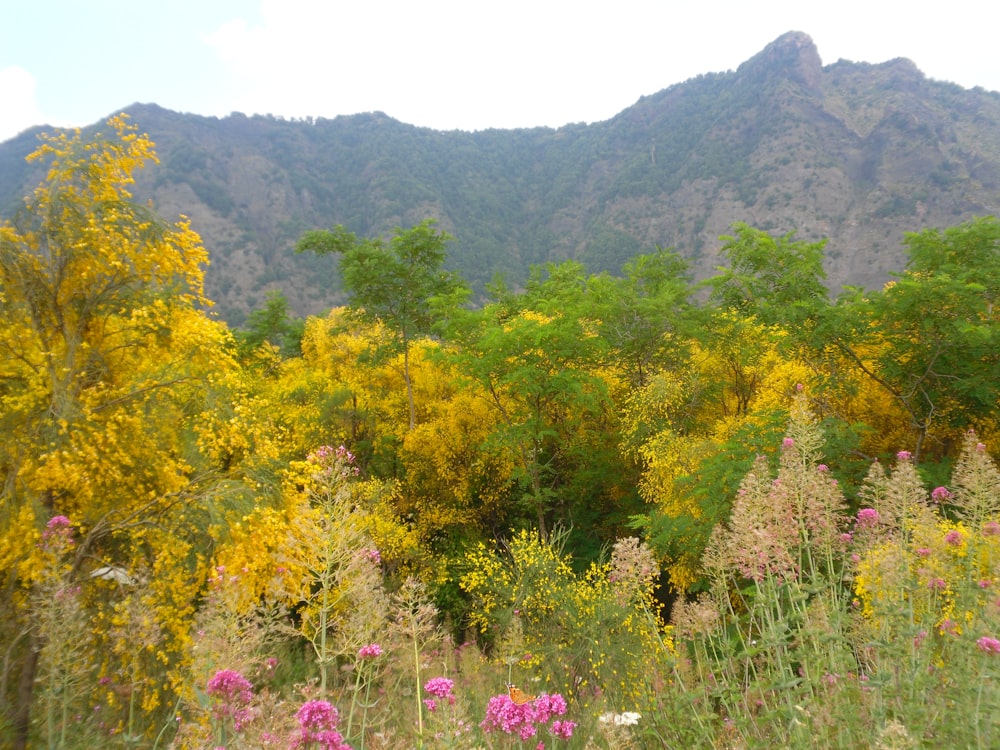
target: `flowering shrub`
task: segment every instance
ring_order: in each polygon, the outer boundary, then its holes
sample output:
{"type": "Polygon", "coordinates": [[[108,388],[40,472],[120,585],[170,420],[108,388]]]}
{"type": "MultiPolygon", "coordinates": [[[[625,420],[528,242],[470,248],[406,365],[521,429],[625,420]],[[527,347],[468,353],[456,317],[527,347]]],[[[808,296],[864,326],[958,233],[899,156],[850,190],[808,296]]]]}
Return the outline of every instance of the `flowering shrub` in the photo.
{"type": "Polygon", "coordinates": [[[591,565],[583,574],[575,573],[562,551],[559,533],[544,542],[527,530],[516,533],[507,543],[510,555],[489,551],[481,544],[466,556],[467,571],[460,580],[460,586],[474,598],[473,618],[486,637],[500,636],[496,659],[531,670],[547,684],[572,686],[580,700],[588,703],[600,694],[604,699],[635,705],[651,700],[674,655],[653,592],[659,568],[651,551],[636,539],[618,541],[608,563],[591,565]]]}

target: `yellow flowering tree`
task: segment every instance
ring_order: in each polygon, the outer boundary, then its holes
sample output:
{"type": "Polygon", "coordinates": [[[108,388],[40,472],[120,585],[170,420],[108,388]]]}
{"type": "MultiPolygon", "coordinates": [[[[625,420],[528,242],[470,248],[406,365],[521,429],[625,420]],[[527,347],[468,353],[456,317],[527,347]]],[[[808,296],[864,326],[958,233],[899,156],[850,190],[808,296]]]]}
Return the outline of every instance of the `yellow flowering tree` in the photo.
{"type": "Polygon", "coordinates": [[[146,581],[147,613],[158,619],[158,634],[142,647],[157,675],[129,682],[127,664],[101,643],[111,632],[90,632],[90,646],[102,659],[77,661],[79,669],[98,669],[111,683],[126,682],[148,714],[162,709],[178,686],[170,674],[185,646],[190,604],[200,581],[197,510],[209,484],[189,431],[217,376],[233,366],[225,352],[226,330],[203,314],[202,274],[208,255],[185,219],[168,225],[149,208],[133,203],[128,189],[134,171],[155,157],[153,143],[120,116],[108,121],[109,131],[85,140],[78,131],[45,137],[29,160],[48,161],[46,178],[11,221],[0,224],[0,373],[2,409],[0,527],[6,530],[2,628],[4,642],[15,643],[3,686],[17,747],[31,735],[32,678],[49,642],[33,613],[30,570],[41,567],[32,540],[51,517],[69,519],[76,541],[66,580],[82,584],[81,601],[99,626],[120,610],[120,587],[146,581]],[[19,674],[21,689],[14,690],[8,676],[19,674]]]}

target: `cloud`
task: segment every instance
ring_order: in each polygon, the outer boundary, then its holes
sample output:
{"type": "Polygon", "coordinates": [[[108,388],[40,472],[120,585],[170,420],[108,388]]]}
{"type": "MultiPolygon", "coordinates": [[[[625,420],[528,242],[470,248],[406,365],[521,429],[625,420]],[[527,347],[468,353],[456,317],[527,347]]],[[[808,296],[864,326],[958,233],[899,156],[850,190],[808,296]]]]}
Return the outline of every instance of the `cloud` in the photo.
{"type": "Polygon", "coordinates": [[[204,38],[228,70],[233,84],[226,93],[228,109],[252,113],[274,112],[290,116],[323,116],[380,110],[405,122],[439,128],[518,127],[603,119],[680,78],[703,72],[688,56],[663,44],[670,9],[649,0],[627,0],[615,10],[533,0],[510,0],[500,5],[469,4],[467,0],[428,0],[422,3],[375,0],[364,3],[332,3],[315,0],[262,0],[259,23],[234,18],[204,38]],[[684,66],[677,75],[664,70],[664,61],[684,66]]]}
{"type": "Polygon", "coordinates": [[[0,141],[12,138],[23,131],[44,121],[44,119],[36,100],[36,80],[32,74],[17,65],[0,69],[0,101],[4,102],[0,110],[0,141]]]}

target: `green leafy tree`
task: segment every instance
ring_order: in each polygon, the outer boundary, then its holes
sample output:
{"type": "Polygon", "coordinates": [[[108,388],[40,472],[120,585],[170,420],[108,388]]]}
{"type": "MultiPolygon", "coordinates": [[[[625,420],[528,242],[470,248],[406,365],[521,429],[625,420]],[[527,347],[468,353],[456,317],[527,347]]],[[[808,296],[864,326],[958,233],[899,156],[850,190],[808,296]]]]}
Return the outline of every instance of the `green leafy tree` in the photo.
{"type": "Polygon", "coordinates": [[[639,255],[624,265],[624,277],[593,276],[588,283],[589,290],[596,298],[597,313],[601,322],[601,335],[608,343],[614,363],[624,369],[629,383],[634,387],[644,387],[651,375],[660,368],[682,366],[687,356],[687,346],[693,327],[693,308],[688,300],[692,291],[686,261],[671,250],[659,249],[654,253],[639,255]]]}
{"type": "Polygon", "coordinates": [[[938,429],[943,451],[956,439],[954,432],[966,426],[987,427],[995,423],[1000,395],[1000,314],[996,305],[1000,290],[1000,223],[994,218],[976,220],[942,231],[934,229],[908,234],[905,241],[911,257],[908,269],[877,293],[854,289],[842,297],[826,317],[820,333],[870,379],[882,387],[907,414],[915,434],[915,459],[925,450],[926,439],[938,429]]]}
{"type": "Polygon", "coordinates": [[[493,438],[518,455],[522,507],[532,515],[543,537],[547,536],[558,508],[558,520],[566,521],[584,492],[593,492],[594,486],[585,489],[574,484],[573,466],[596,465],[594,434],[607,424],[605,417],[609,404],[607,385],[595,369],[604,359],[606,344],[600,337],[582,265],[571,261],[547,266],[547,275],[535,268],[526,290],[518,295],[500,286],[494,289],[495,300],[480,311],[469,313],[451,329],[454,357],[459,373],[483,390],[497,415],[498,429],[493,438]]]}
{"type": "Polygon", "coordinates": [[[827,300],[827,291],[823,283],[825,276],[822,264],[824,241],[811,243],[794,240],[792,232],[777,238],[743,223],[736,223],[736,236],[724,236],[721,253],[731,264],[710,281],[713,288],[712,298],[720,307],[756,317],[766,324],[780,324],[793,329],[813,317],[817,303],[827,300]]]}
{"type": "Polygon", "coordinates": [[[248,355],[266,342],[275,347],[284,356],[301,356],[301,346],[305,321],[290,315],[287,297],[279,290],[273,290],[267,294],[264,306],[251,312],[243,329],[236,332],[242,354],[248,355]]]}
{"type": "Polygon", "coordinates": [[[416,414],[409,362],[410,348],[414,338],[431,334],[437,319],[435,300],[464,300],[466,285],[456,274],[443,270],[449,236],[435,229],[433,220],[428,219],[408,230],[398,229],[388,244],[379,238],[359,239],[340,225],[333,229],[306,232],[297,244],[297,252],[311,251],[320,254],[336,253],[340,256],[339,267],[343,282],[350,298],[350,306],[363,320],[382,323],[393,334],[395,349],[403,354],[403,373],[410,413],[410,430],[416,425],[416,414]]]}

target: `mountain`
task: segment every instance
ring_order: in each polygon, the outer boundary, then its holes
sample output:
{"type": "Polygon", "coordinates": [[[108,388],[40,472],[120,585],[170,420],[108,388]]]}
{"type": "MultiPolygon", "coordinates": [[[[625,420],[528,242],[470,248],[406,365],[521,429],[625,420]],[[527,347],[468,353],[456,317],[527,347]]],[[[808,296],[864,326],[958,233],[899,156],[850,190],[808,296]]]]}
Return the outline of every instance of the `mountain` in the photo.
{"type": "MultiPolygon", "coordinates": [[[[381,113],[293,121],[235,113],[222,119],[183,114],[139,103],[125,109],[156,143],[161,162],[142,171],[134,191],[139,200],[151,199],[164,217],[187,214],[212,255],[205,283],[223,318],[238,324],[271,288],[282,288],[298,314],[314,314],[340,301],[334,259],[293,254],[293,245],[304,230],[343,224],[361,236],[382,235],[432,216],[454,237],[449,263],[478,289],[498,271],[515,283],[524,278],[530,265],[574,257],[593,271],[618,271],[624,260],[658,246],[673,247],[691,260],[696,276],[705,277],[719,264],[719,238],[738,220],[780,235],[794,230],[801,239],[828,238],[826,266],[830,287],[878,285],[903,264],[903,233],[996,213],[1000,200],[1000,94],[928,79],[906,58],[875,64],[840,61],[824,66],[809,35],[790,31],[733,71],[703,75],[643,98],[608,121],[551,128],[476,131],[437,131],[405,124],[381,113]]],[[[42,175],[22,160],[36,145],[36,130],[0,144],[0,213],[8,215],[42,175]]]]}

